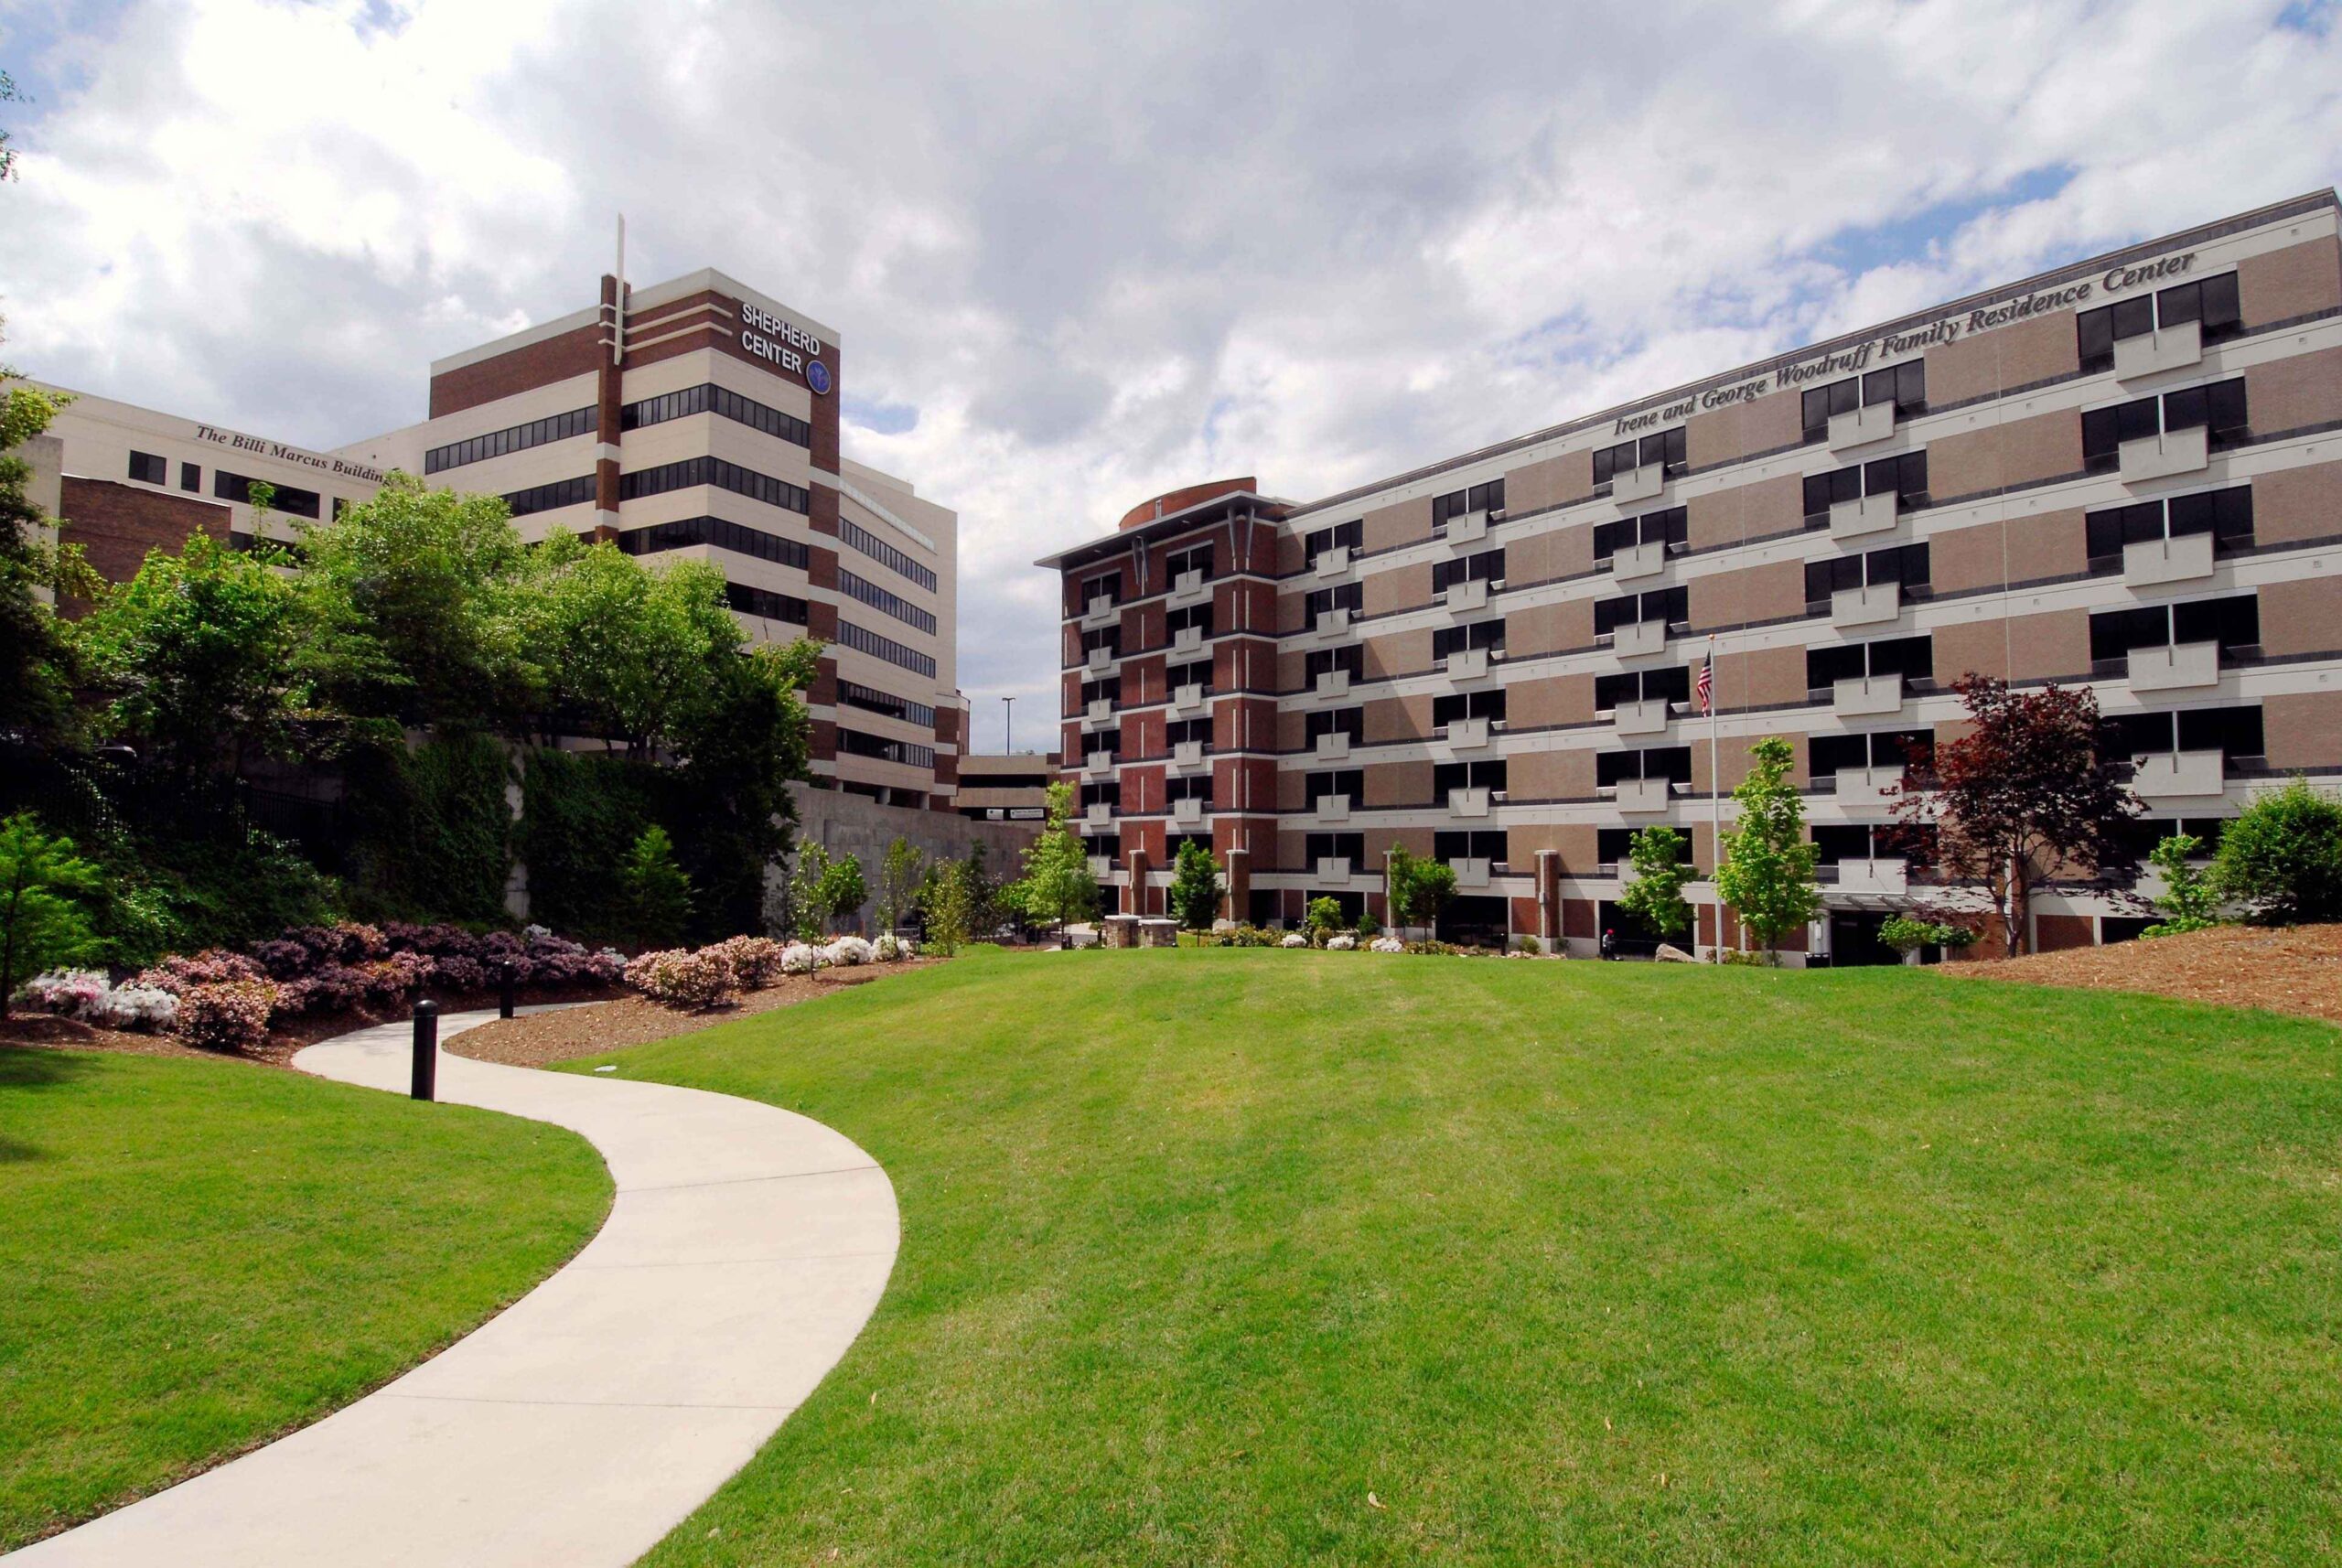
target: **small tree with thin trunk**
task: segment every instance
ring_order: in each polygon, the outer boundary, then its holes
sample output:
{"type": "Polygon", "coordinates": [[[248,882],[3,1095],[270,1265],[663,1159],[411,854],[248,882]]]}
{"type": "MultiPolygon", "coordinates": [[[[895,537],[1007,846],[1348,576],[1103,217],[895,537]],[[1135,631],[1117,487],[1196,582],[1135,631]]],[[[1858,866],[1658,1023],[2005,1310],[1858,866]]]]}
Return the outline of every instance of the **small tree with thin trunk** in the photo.
{"type": "Polygon", "coordinates": [[[904,920],[916,903],[924,874],[923,856],[906,839],[898,835],[890,843],[882,859],[876,894],[877,929],[882,931],[892,930],[904,920]]]}
{"type": "Polygon", "coordinates": [[[2014,957],[2025,944],[2033,892],[2051,877],[2116,888],[2129,888],[2138,875],[2126,831],[2141,811],[2126,786],[2127,763],[2104,746],[2099,708],[2091,690],[2051,685],[2019,693],[1994,677],[1970,673],[1954,683],[1971,718],[1968,732],[1934,746],[1932,757],[1916,759],[1894,809],[1898,822],[1894,838],[1913,867],[1935,867],[1950,880],[1978,888],[2003,922],[2005,953],[2014,957]]]}
{"type": "Polygon", "coordinates": [[[1724,835],[1724,858],[1716,877],[1719,895],[1735,911],[1744,928],[1758,939],[1770,961],[1781,939],[1815,918],[1821,903],[1814,876],[1815,847],[1805,840],[1801,799],[1787,779],[1795,757],[1787,740],[1767,736],[1751,748],[1752,769],[1733,792],[1738,810],[1738,827],[1724,835]]]}
{"type": "Polygon", "coordinates": [[[1688,863],[1689,841],[1674,828],[1654,824],[1638,832],[1629,843],[1629,858],[1636,875],[1619,895],[1619,907],[1661,939],[1671,939],[1690,929],[1693,910],[1681,892],[1692,872],[1688,863]]]}
{"type": "Polygon", "coordinates": [[[0,822],[0,1017],[5,1017],[16,987],[44,970],[87,957],[92,946],[90,923],[74,897],[97,887],[98,869],[77,857],[70,839],[44,834],[29,813],[20,813],[0,822]]]}
{"type": "Polygon", "coordinates": [[[1026,853],[1026,875],[1023,881],[1025,908],[1031,918],[1054,923],[1061,936],[1069,920],[1086,918],[1094,911],[1098,899],[1098,885],[1089,867],[1086,848],[1071,824],[1073,790],[1069,784],[1052,783],[1047,789],[1047,819],[1043,831],[1026,853]]]}
{"type": "Polygon", "coordinates": [[[1183,929],[1200,931],[1210,929],[1218,912],[1220,891],[1219,873],[1209,853],[1191,840],[1181,842],[1175,862],[1175,871],[1168,891],[1172,912],[1183,929]]]}

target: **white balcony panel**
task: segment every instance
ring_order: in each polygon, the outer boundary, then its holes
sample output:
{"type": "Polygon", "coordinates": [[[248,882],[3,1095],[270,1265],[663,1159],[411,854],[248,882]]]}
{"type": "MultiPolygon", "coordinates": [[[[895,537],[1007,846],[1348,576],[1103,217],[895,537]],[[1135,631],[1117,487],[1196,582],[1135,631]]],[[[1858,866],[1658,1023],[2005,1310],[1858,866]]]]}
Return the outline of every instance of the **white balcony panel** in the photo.
{"type": "Polygon", "coordinates": [[[1314,698],[1321,703],[1347,698],[1350,689],[1350,672],[1344,668],[1321,672],[1316,678],[1313,690],[1314,698]]]}
{"type": "Polygon", "coordinates": [[[1085,723],[1104,723],[1112,721],[1113,714],[1113,703],[1112,699],[1100,698],[1090,700],[1085,704],[1084,714],[1085,723]]]}
{"type": "Polygon", "coordinates": [[[1455,859],[1447,863],[1456,872],[1456,886],[1460,889],[1485,889],[1489,886],[1491,878],[1491,862],[1487,858],[1455,859]]]}
{"type": "Polygon", "coordinates": [[[1321,551],[1313,566],[1314,575],[1320,578],[1327,578],[1340,575],[1348,569],[1351,559],[1351,550],[1347,544],[1321,551]]]}
{"type": "Polygon", "coordinates": [[[1171,706],[1175,711],[1190,712],[1203,707],[1205,698],[1204,688],[1200,682],[1186,682],[1174,689],[1171,706]]]}
{"type": "Polygon", "coordinates": [[[2115,374],[2118,380],[2127,381],[2200,364],[2203,355],[2200,322],[2187,321],[2135,337],[2117,339],[2114,346],[2115,374]]]}
{"type": "Polygon", "coordinates": [[[2169,647],[2134,650],[2128,657],[2130,684],[2134,692],[2158,692],[2211,687],[2218,684],[2219,671],[2219,649],[2217,642],[2205,641],[2169,647]]]}
{"type": "Polygon", "coordinates": [[[1087,857],[1088,868],[1093,879],[1103,881],[1112,875],[1113,871],[1113,859],[1109,856],[1093,855],[1087,857]]]}
{"type": "Polygon", "coordinates": [[[1180,769],[1190,769],[1202,767],[1204,759],[1204,743],[1198,740],[1187,740],[1175,743],[1172,762],[1174,767],[1180,769]]]}
{"type": "Polygon", "coordinates": [[[1341,760],[1349,757],[1351,750],[1351,740],[1348,731],[1332,731],[1319,735],[1315,742],[1314,756],[1322,760],[1341,760]]]}
{"type": "Polygon", "coordinates": [[[1904,681],[1900,675],[1874,675],[1837,681],[1832,687],[1832,712],[1841,716],[1870,716],[1899,713],[1905,699],[1904,681]]]}
{"type": "Polygon", "coordinates": [[[1338,823],[1349,822],[1351,814],[1351,800],[1347,794],[1329,794],[1318,797],[1313,804],[1313,814],[1318,822],[1326,823],[1338,823]]]}
{"type": "Polygon", "coordinates": [[[1907,863],[1900,858],[1842,859],[1838,864],[1838,889],[1845,893],[1901,896],[1907,892],[1907,863]]]}
{"type": "Polygon", "coordinates": [[[1199,825],[1203,819],[1205,807],[1203,800],[1191,798],[1172,802],[1172,816],[1175,822],[1183,827],[1192,827],[1199,825]]]}
{"type": "Polygon", "coordinates": [[[1653,542],[1615,550],[1611,558],[1611,572],[1614,578],[1624,581],[1640,579],[1657,575],[1666,565],[1667,553],[1664,542],[1653,542]]]}
{"type": "Polygon", "coordinates": [[[1209,597],[1210,591],[1200,568],[1181,572],[1175,580],[1169,601],[1172,606],[1182,607],[1203,602],[1209,597]]]}
{"type": "Polygon", "coordinates": [[[1899,585],[1891,583],[1841,589],[1834,592],[1832,598],[1831,625],[1843,628],[1876,624],[1895,620],[1900,610],[1899,585]]]}
{"type": "Polygon", "coordinates": [[[1089,805],[1084,810],[1084,821],[1089,826],[1101,827],[1111,825],[1112,807],[1106,803],[1101,802],[1089,805]]]}
{"type": "Polygon", "coordinates": [[[1841,769],[1834,774],[1834,794],[1840,805],[1847,810],[1858,811],[1883,809],[1895,798],[1886,794],[1889,789],[1899,789],[1905,770],[1895,765],[1881,765],[1866,768],[1841,769]]]}
{"type": "Polygon", "coordinates": [[[1859,446],[1885,439],[1894,433],[1896,408],[1891,400],[1864,405],[1853,411],[1832,415],[1829,420],[1827,444],[1833,452],[1859,446]]]}
{"type": "Polygon", "coordinates": [[[2218,750],[2149,755],[2138,757],[2132,789],[2143,799],[2151,800],[2217,797],[2223,793],[2223,755],[2218,750]]]}
{"type": "Polygon", "coordinates": [[[1460,750],[1484,747],[1489,744],[1491,721],[1486,715],[1452,720],[1446,727],[1446,738],[1451,747],[1460,750]]]}
{"type": "Polygon", "coordinates": [[[1313,633],[1316,638],[1329,639],[1338,638],[1347,631],[1350,624],[1350,610],[1346,607],[1338,607],[1318,613],[1314,623],[1313,633]]]}
{"type": "Polygon", "coordinates": [[[1083,629],[1096,629],[1112,624],[1119,618],[1119,606],[1112,597],[1103,596],[1090,600],[1080,621],[1083,629]]]}
{"type": "Polygon", "coordinates": [[[1832,503],[1829,530],[1832,538],[1841,540],[1863,537],[1892,530],[1897,522],[1900,496],[1896,492],[1888,491],[1832,503]]]}
{"type": "Polygon", "coordinates": [[[2125,544],[2123,551],[2123,575],[2126,585],[2140,588],[2211,577],[2215,568],[2214,540],[2210,533],[2197,533],[2160,540],[2152,540],[2125,544]]]}
{"type": "Polygon", "coordinates": [[[2208,466],[2208,433],[2204,426],[2149,436],[2143,436],[2122,442],[2118,449],[2119,478],[2125,483],[2138,483],[2205,470],[2208,466]]]}
{"type": "Polygon", "coordinates": [[[1613,712],[1615,732],[1621,735],[1638,736],[1663,733],[1671,718],[1671,705],[1665,699],[1644,699],[1617,703],[1613,712]]]}
{"type": "Polygon", "coordinates": [[[1667,624],[1660,620],[1649,620],[1622,624],[1617,627],[1613,634],[1613,652],[1620,659],[1649,657],[1664,653],[1667,640],[1667,624]]]}
{"type": "Polygon", "coordinates": [[[1487,537],[1489,521],[1488,511],[1484,509],[1453,516],[1447,521],[1445,537],[1450,544],[1466,544],[1478,542],[1487,537]]]}
{"type": "Polygon", "coordinates": [[[1467,581],[1451,583],[1445,591],[1445,603],[1449,609],[1459,612],[1484,609],[1488,602],[1489,585],[1486,579],[1475,579],[1467,581]]]}
{"type": "Polygon", "coordinates": [[[1661,464],[1645,464],[1634,469],[1614,474],[1611,499],[1614,503],[1624,506],[1656,498],[1664,487],[1664,471],[1661,464]]]}
{"type": "Polygon", "coordinates": [[[1114,662],[1114,656],[1112,649],[1101,647],[1091,649],[1087,652],[1084,668],[1092,672],[1102,672],[1112,668],[1114,662]]]}
{"type": "Polygon", "coordinates": [[[1315,861],[1315,873],[1316,880],[1322,883],[1347,884],[1352,874],[1351,864],[1348,856],[1320,856],[1315,861]]]}
{"type": "Polygon", "coordinates": [[[1467,681],[1483,679],[1488,674],[1490,657],[1488,649],[1467,649],[1453,652],[1447,656],[1445,672],[1452,680],[1467,681]]]}
{"type": "Polygon", "coordinates": [[[1488,817],[1490,813],[1490,790],[1485,787],[1452,789],[1449,792],[1449,806],[1452,814],[1460,817],[1488,817]]]}
{"type": "Polygon", "coordinates": [[[1204,645],[1204,632],[1200,627],[1190,626],[1182,628],[1173,636],[1172,651],[1176,654],[1186,656],[1200,652],[1204,645]]]}
{"type": "Polygon", "coordinates": [[[1112,774],[1115,766],[1114,753],[1109,751],[1094,751],[1087,755],[1084,772],[1091,779],[1101,779],[1112,774]]]}
{"type": "Polygon", "coordinates": [[[1637,779],[1622,780],[1617,786],[1617,807],[1622,813],[1651,813],[1666,811],[1671,797],[1671,782],[1664,779],[1637,779]]]}

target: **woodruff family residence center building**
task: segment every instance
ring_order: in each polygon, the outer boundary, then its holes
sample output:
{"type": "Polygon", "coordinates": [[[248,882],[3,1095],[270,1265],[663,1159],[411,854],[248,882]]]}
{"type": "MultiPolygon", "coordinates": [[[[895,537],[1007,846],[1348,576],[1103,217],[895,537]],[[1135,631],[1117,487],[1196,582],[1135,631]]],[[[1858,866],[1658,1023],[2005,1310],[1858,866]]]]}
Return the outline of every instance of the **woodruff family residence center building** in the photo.
{"type": "MultiPolygon", "coordinates": [[[[1178,489],[1131,510],[1115,532],[1043,560],[1063,575],[1063,746],[1094,863],[1125,912],[1161,913],[1171,858],[1191,838],[1224,865],[1231,918],[1293,921],[1319,895],[1382,915],[1381,871],[1394,844],[1454,865],[1460,893],[1442,923],[1452,939],[1531,935],[1588,953],[1617,914],[1628,839],[1647,823],[1675,824],[1712,879],[1710,723],[1692,700],[1710,652],[1724,791],[1742,779],[1757,737],[1789,739],[1811,821],[1827,911],[1791,946],[1839,963],[1878,959],[1878,923],[1913,901],[1915,876],[1883,835],[1907,757],[1959,728],[1958,675],[2089,685],[2137,767],[2133,787],[2148,812],[2140,848],[2180,829],[2211,839],[2251,795],[2293,774],[2342,776],[2342,252],[2331,190],[2134,246],[1316,501],[1277,500],[1247,478],[1178,489]]],[[[2136,902],[2054,886],[2034,904],[2032,942],[2045,950],[2123,939],[2147,922],[2136,902]]],[[[1719,938],[1713,880],[1691,887],[1702,946],[1719,938]]]]}

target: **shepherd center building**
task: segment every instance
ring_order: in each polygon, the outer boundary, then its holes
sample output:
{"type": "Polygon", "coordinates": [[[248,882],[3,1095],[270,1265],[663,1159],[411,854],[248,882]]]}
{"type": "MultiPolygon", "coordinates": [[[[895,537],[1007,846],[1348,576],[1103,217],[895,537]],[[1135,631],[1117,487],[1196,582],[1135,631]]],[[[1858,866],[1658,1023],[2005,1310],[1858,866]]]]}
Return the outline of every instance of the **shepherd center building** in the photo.
{"type": "Polygon", "coordinates": [[[841,352],[837,332],[719,273],[704,270],[642,289],[603,275],[597,304],[432,363],[425,422],[323,453],[78,392],[34,453],[35,468],[54,478],[50,507],[105,577],[126,580],[150,548],[177,549],[196,532],[241,544],[253,538],[252,486],[271,485],[278,537],[373,495],[393,467],[423,476],[429,484],[503,497],[525,538],[564,529],[648,558],[699,557],[722,569],[731,607],[757,641],[811,636],[826,644],[811,702],[814,781],[895,804],[953,810],[968,713],[956,687],[956,516],[898,479],[843,456],[839,435],[841,352]]]}
{"type": "MultiPolygon", "coordinates": [[[[1789,945],[1808,961],[1879,961],[1879,923],[1931,891],[1885,838],[1907,761],[1961,728],[1960,674],[2092,687],[2147,813],[2138,846],[2181,830],[2212,840],[2251,794],[2295,774],[2342,779],[2342,249],[2330,190],[2135,246],[1316,501],[1276,500],[1248,478],[1194,486],[1133,508],[1114,532],[1043,560],[1063,576],[1063,749],[1096,869],[1126,913],[1160,913],[1178,844],[1204,843],[1226,869],[1228,917],[1291,924],[1319,896],[1384,917],[1381,872],[1394,845],[1454,865],[1459,890],[1441,934],[1487,941],[1525,934],[1590,954],[1605,928],[1633,934],[1617,908],[1631,836],[1652,822],[1676,826],[1712,880],[1711,787],[1737,784],[1757,737],[1787,738],[1810,822],[1826,913],[1789,945]],[[1721,779],[1693,686],[1712,651],[1721,779]]],[[[2045,950],[2135,936],[2144,906],[2071,886],[2036,899],[2030,941],[2045,950]]],[[[1690,887],[1702,947],[1741,940],[1708,879],[1690,887]]]]}

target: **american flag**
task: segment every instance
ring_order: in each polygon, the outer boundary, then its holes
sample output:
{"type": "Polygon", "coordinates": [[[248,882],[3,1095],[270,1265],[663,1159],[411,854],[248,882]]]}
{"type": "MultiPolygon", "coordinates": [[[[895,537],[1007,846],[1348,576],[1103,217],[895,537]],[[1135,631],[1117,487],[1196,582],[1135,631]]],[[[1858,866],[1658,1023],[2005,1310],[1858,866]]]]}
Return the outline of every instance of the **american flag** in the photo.
{"type": "Polygon", "coordinates": [[[1713,691],[1713,650],[1706,655],[1695,684],[1695,695],[1700,714],[1710,714],[1713,691]]]}

